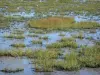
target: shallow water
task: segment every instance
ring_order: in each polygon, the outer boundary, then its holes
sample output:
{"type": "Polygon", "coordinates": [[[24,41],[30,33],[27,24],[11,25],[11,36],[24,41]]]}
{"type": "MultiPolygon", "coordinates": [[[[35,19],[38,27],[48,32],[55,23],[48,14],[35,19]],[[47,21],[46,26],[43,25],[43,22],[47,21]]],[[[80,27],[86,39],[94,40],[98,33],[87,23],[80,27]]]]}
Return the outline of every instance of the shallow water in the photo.
{"type": "Polygon", "coordinates": [[[10,13],[6,13],[4,14],[6,17],[10,17],[8,16],[13,17],[20,17],[29,18],[34,17],[35,13],[33,10],[32,12],[26,13],[27,12],[22,12],[10,13]]]}
{"type": "MultiPolygon", "coordinates": [[[[12,49],[10,50],[17,49],[15,48],[10,46],[11,44],[18,43],[23,43],[27,46],[24,48],[20,48],[24,50],[29,48],[30,49],[34,50],[39,49],[46,49],[46,45],[54,43],[61,39],[63,36],[59,36],[60,33],[64,33],[65,35],[64,37],[69,38],[73,37],[73,35],[76,35],[80,33],[78,32],[83,32],[84,38],[82,39],[77,38],[75,39],[77,44],[78,44],[79,48],[81,46],[94,46],[95,42],[96,41],[100,41],[100,29],[91,30],[94,32],[90,32],[92,31],[88,29],[86,30],[80,30],[64,31],[55,31],[44,34],[39,34],[39,33],[36,35],[40,36],[38,37],[31,37],[27,35],[32,34],[36,34],[36,33],[33,32],[31,33],[29,28],[27,27],[26,22],[18,22],[14,21],[16,22],[12,22],[9,28],[5,29],[0,29],[0,50],[8,50],[12,49]],[[26,37],[23,39],[17,39],[11,38],[13,39],[5,38],[4,39],[4,35],[9,34],[11,34],[18,31],[15,30],[19,30],[23,31],[23,35],[26,37]],[[42,40],[43,45],[37,44],[32,44],[32,40],[38,40],[39,38],[40,37],[44,37],[42,36],[48,36],[49,40],[42,40]]],[[[12,68],[14,69],[19,68],[23,68],[24,70],[25,71],[14,73],[6,73],[0,72],[0,75],[100,75],[100,68],[95,68],[97,69],[93,68],[92,69],[90,68],[85,68],[78,71],[62,71],[46,72],[35,72],[34,68],[34,64],[31,64],[31,59],[28,59],[24,57],[25,58],[21,58],[5,57],[0,57],[0,70],[4,69],[5,67],[8,68],[12,68]]],[[[74,18],[76,22],[87,21],[95,21],[99,23],[100,23],[99,15],[98,17],[96,16],[87,16],[87,18],[84,14],[83,16],[81,15],[75,15],[71,14],[68,16],[74,17],[74,18]]],[[[35,16],[35,14],[33,10],[32,12],[28,13],[24,12],[8,13],[3,14],[6,16],[16,17],[20,17],[31,18],[35,16]]],[[[62,51],[64,51],[63,55],[67,54],[65,53],[70,53],[70,52],[69,48],[62,48],[62,51]]],[[[54,13],[50,12],[52,13],[50,13],[48,14],[54,16],[58,14],[54,13]]],[[[43,15],[43,17],[45,17],[48,15],[43,15]]],[[[35,30],[34,28],[30,30],[35,30]]],[[[59,13],[58,16],[60,16],[59,13]]],[[[1,8],[0,11],[2,10],[1,8]]]]}
{"type": "Polygon", "coordinates": [[[36,75],[100,75],[100,69],[93,69],[87,68],[89,69],[86,68],[84,69],[82,69],[78,71],[68,72],[62,71],[58,71],[50,73],[46,72],[48,73],[42,73],[44,72],[40,73],[36,73],[36,75]]]}
{"type": "MultiPolygon", "coordinates": [[[[11,25],[9,29],[4,30],[0,29],[0,40],[1,50],[6,49],[4,50],[14,48],[10,46],[11,44],[18,43],[23,43],[27,46],[24,48],[23,49],[29,48],[35,50],[33,49],[38,49],[43,48],[41,49],[46,49],[46,45],[49,44],[55,43],[56,42],[62,38],[63,36],[58,35],[61,33],[65,34],[65,36],[63,37],[70,38],[74,36],[72,35],[78,35],[81,31],[84,36],[84,38],[82,39],[77,38],[76,41],[76,42],[79,46],[83,45],[81,46],[93,46],[95,44],[94,41],[94,40],[96,41],[100,41],[100,29],[98,29],[92,30],[96,32],[92,33],[91,34],[90,30],[78,30],[64,31],[54,31],[49,33],[43,34],[39,34],[39,33],[36,35],[40,36],[38,37],[32,37],[27,35],[31,34],[35,34],[37,33],[31,32],[30,31],[29,27],[28,29],[25,22],[13,22],[15,23],[11,23],[11,25]],[[17,39],[11,38],[13,39],[8,38],[4,38],[4,35],[14,34],[19,31],[24,31],[23,32],[22,34],[23,34],[25,38],[23,39],[17,39]],[[45,36],[48,36],[49,39],[47,40],[42,40],[42,45],[36,44],[32,44],[32,40],[39,40],[39,39],[39,37],[43,37],[45,36]],[[18,31],[16,31],[17,29],[18,31]],[[89,38],[91,39],[88,39],[89,38]]],[[[34,30],[36,29],[32,29],[30,30],[34,30]]]]}
{"type": "Polygon", "coordinates": [[[26,58],[20,58],[6,57],[0,57],[0,70],[4,69],[5,68],[12,69],[21,68],[25,70],[20,72],[14,73],[6,73],[0,72],[0,75],[29,75],[27,74],[32,75],[34,74],[34,71],[32,69],[33,65],[29,63],[31,62],[31,60],[26,58]]]}
{"type": "Polygon", "coordinates": [[[13,73],[6,73],[0,72],[0,75],[100,75],[100,68],[84,68],[80,70],[76,71],[70,71],[72,72],[68,71],[61,71],[47,72],[35,72],[34,67],[33,63],[32,65],[31,62],[33,60],[29,59],[25,58],[26,57],[20,58],[6,57],[0,57],[0,70],[1,70],[5,68],[10,68],[14,69],[19,68],[23,68],[24,70],[24,71],[13,73]]]}

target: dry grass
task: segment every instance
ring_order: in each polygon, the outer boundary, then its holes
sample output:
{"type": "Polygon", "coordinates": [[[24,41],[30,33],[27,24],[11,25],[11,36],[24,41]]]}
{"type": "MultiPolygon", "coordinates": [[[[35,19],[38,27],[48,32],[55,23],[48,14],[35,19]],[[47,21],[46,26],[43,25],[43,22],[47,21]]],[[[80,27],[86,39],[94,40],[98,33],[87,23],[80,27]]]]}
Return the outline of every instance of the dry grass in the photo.
{"type": "Polygon", "coordinates": [[[95,22],[83,22],[75,23],[74,18],[68,17],[64,18],[66,17],[50,17],[48,18],[44,18],[36,20],[32,20],[28,21],[28,23],[29,27],[40,28],[44,28],[51,29],[49,28],[54,29],[60,29],[73,28],[95,28],[100,27],[100,24],[99,24],[95,22]]]}
{"type": "Polygon", "coordinates": [[[61,28],[66,27],[66,24],[73,24],[74,23],[74,19],[73,18],[69,18],[57,17],[48,17],[50,18],[45,18],[37,20],[30,20],[28,23],[30,27],[41,28],[61,28]]]}

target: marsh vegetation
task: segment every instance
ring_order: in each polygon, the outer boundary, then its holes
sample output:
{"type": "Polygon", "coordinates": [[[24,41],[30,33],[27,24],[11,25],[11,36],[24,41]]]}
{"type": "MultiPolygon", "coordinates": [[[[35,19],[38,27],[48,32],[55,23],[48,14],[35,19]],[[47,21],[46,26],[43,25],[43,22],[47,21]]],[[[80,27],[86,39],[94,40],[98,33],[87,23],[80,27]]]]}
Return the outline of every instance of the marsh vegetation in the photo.
{"type": "Polygon", "coordinates": [[[45,73],[44,74],[48,72],[51,75],[58,73],[61,75],[65,75],[68,73],[68,75],[73,75],[69,73],[69,72],[73,73],[74,71],[79,72],[74,75],[82,75],[86,70],[83,72],[84,71],[80,71],[84,68],[88,69],[86,74],[89,75],[93,74],[96,75],[100,75],[98,74],[100,67],[100,16],[100,9],[99,11],[100,5],[100,1],[86,0],[80,1],[82,0],[73,1],[75,0],[23,0],[1,0],[0,3],[0,75],[4,75],[6,73],[7,75],[11,74],[12,75],[18,74],[16,75],[29,75],[27,74],[33,75],[35,71],[36,75],[40,74],[45,73]],[[92,71],[88,72],[89,68],[91,67],[92,71]],[[97,68],[96,73],[93,68],[97,68]]]}

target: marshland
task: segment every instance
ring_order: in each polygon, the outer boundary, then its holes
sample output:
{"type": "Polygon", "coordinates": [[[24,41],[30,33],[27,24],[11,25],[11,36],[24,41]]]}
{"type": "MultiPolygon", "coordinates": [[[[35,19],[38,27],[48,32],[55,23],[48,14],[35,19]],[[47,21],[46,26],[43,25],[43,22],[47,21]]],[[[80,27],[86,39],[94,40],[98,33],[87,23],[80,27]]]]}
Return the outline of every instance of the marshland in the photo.
{"type": "Polygon", "coordinates": [[[52,75],[100,75],[100,1],[98,0],[0,0],[0,75],[52,75]]]}

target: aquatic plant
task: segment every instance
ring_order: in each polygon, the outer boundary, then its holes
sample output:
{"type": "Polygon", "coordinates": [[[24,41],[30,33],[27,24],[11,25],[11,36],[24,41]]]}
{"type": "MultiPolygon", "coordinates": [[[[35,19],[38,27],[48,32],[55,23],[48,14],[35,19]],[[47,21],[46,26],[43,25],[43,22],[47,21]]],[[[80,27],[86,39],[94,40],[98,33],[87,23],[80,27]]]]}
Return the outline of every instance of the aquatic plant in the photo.
{"type": "Polygon", "coordinates": [[[78,34],[76,34],[72,35],[73,38],[77,38],[82,39],[84,38],[84,33],[80,31],[78,34]]]}
{"type": "Polygon", "coordinates": [[[0,69],[1,72],[10,73],[14,73],[19,72],[25,70],[22,68],[18,68],[14,69],[10,68],[5,68],[1,70],[0,69]]]}
{"type": "Polygon", "coordinates": [[[63,38],[60,40],[58,42],[47,45],[47,48],[64,48],[64,47],[77,48],[78,46],[78,45],[74,40],[73,38],[64,38],[66,37],[63,38]]]}
{"type": "Polygon", "coordinates": [[[80,65],[78,61],[78,56],[76,52],[71,52],[70,54],[66,54],[65,57],[65,59],[61,61],[57,61],[55,65],[56,69],[60,70],[64,70],[69,71],[76,70],[80,69],[80,65]]]}
{"type": "Polygon", "coordinates": [[[24,50],[17,49],[19,50],[10,50],[6,53],[8,53],[8,56],[16,57],[20,57],[25,56],[25,54],[24,50]]]}
{"type": "Polygon", "coordinates": [[[43,60],[39,59],[35,60],[35,64],[36,62],[35,67],[35,71],[38,72],[51,72],[55,69],[53,67],[55,63],[55,60],[54,59],[50,59],[46,58],[48,59],[41,59],[43,60]]]}
{"type": "Polygon", "coordinates": [[[39,39],[48,40],[50,38],[48,36],[44,36],[42,37],[43,36],[39,37],[39,39]]]}
{"type": "Polygon", "coordinates": [[[85,48],[85,51],[84,49],[80,52],[82,53],[80,57],[80,61],[82,65],[82,66],[89,67],[94,67],[92,68],[100,67],[100,47],[99,46],[95,46],[90,48],[85,48]]]}
{"type": "Polygon", "coordinates": [[[36,58],[34,62],[35,62],[35,71],[38,72],[42,72],[40,71],[45,72],[50,72],[54,70],[55,58],[57,58],[59,54],[59,51],[53,50],[48,50],[46,51],[37,51],[34,53],[35,57],[36,58]]]}
{"type": "Polygon", "coordinates": [[[32,40],[32,43],[35,44],[42,44],[42,40],[32,40]]]}
{"type": "Polygon", "coordinates": [[[75,43],[75,39],[71,37],[70,38],[62,37],[59,41],[59,42],[63,42],[74,41],[75,43]]]}
{"type": "Polygon", "coordinates": [[[12,34],[5,34],[4,36],[5,38],[9,38],[20,39],[24,39],[25,38],[24,35],[12,34]]]}
{"type": "Polygon", "coordinates": [[[14,43],[16,44],[11,44],[12,47],[18,47],[16,48],[21,47],[25,47],[27,46],[23,43],[14,43]]]}

